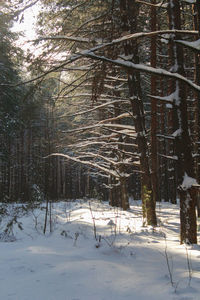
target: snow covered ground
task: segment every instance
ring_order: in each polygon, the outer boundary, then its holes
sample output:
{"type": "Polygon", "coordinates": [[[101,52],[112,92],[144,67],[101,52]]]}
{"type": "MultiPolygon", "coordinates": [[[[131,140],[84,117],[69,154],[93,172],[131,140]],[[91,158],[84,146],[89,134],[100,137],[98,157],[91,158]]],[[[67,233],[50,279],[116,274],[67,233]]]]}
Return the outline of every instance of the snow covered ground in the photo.
{"type": "MultiPolygon", "coordinates": [[[[191,247],[179,244],[179,215],[177,206],[164,203],[157,207],[157,212],[160,225],[156,228],[142,226],[142,218],[140,202],[132,202],[130,211],[126,212],[116,208],[112,208],[106,203],[102,203],[92,200],[91,202],[80,200],[73,202],[61,202],[53,205],[52,214],[53,232],[49,234],[49,222],[47,226],[47,232],[44,237],[43,232],[45,210],[37,209],[18,219],[24,230],[20,230],[16,224],[11,232],[10,241],[1,235],[3,241],[0,242],[0,300],[7,300],[147,300],[200,300],[200,246],[191,247]]],[[[5,221],[0,224],[0,234],[2,232],[5,221]]]]}

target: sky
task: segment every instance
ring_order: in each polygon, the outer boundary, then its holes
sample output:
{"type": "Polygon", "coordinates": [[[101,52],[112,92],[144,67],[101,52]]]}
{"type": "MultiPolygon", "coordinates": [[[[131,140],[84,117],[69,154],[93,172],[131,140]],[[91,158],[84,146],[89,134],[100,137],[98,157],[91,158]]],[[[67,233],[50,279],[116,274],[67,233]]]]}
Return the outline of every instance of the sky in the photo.
{"type": "Polygon", "coordinates": [[[20,22],[21,15],[19,19],[19,20],[14,23],[13,30],[15,32],[24,32],[24,37],[20,37],[17,44],[25,50],[27,50],[30,46],[30,44],[26,41],[33,40],[36,36],[35,30],[35,26],[38,10],[39,10],[39,6],[37,4],[33,6],[24,11],[23,20],[20,22]]]}

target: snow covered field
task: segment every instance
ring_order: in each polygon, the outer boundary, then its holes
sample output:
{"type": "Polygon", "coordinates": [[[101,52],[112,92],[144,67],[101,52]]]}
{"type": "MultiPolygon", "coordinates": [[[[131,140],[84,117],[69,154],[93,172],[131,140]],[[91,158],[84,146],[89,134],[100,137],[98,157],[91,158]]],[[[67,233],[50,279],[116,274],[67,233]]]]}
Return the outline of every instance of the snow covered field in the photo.
{"type": "MultiPolygon", "coordinates": [[[[10,240],[13,242],[0,241],[0,300],[7,300],[145,300],[166,300],[170,299],[177,300],[200,300],[200,246],[188,247],[179,244],[179,218],[178,207],[174,205],[163,203],[157,208],[157,212],[159,220],[159,226],[155,229],[151,227],[142,227],[142,216],[139,202],[132,202],[130,211],[126,212],[116,208],[112,208],[106,203],[101,203],[94,200],[90,202],[81,200],[73,202],[61,202],[53,205],[52,214],[53,233],[49,234],[49,223],[47,227],[47,232],[44,237],[43,232],[45,210],[35,210],[19,219],[24,230],[20,230],[15,224],[10,240]]],[[[1,222],[0,230],[0,234],[5,222],[1,222]]]]}

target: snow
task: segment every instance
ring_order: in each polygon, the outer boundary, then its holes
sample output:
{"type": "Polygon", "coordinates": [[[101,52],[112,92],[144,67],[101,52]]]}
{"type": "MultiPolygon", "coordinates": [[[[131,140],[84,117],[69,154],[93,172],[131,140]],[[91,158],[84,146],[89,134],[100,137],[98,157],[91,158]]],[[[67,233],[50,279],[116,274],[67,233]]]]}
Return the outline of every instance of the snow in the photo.
{"type": "Polygon", "coordinates": [[[175,155],[172,156],[161,154],[158,155],[167,159],[176,160],[178,160],[178,157],[175,155]]]}
{"type": "Polygon", "coordinates": [[[176,90],[174,92],[167,96],[161,97],[162,96],[147,95],[150,97],[154,99],[160,100],[166,102],[167,102],[169,103],[165,105],[167,106],[165,107],[172,108],[172,105],[175,101],[176,105],[179,98],[179,87],[176,83],[176,90]]]}
{"type": "Polygon", "coordinates": [[[172,134],[173,137],[176,137],[181,135],[182,131],[182,129],[180,128],[178,129],[173,133],[172,134]]]}
{"type": "MultiPolygon", "coordinates": [[[[125,61],[121,59],[112,60],[104,56],[95,55],[92,51],[92,50],[93,49],[81,52],[81,55],[87,57],[92,58],[96,60],[105,61],[124,68],[132,70],[136,70],[147,73],[173,78],[177,80],[179,80],[185,83],[190,87],[195,90],[200,91],[200,87],[196,84],[190,80],[183,76],[178,73],[172,73],[177,69],[177,65],[176,63],[173,69],[173,72],[170,72],[164,69],[159,68],[155,68],[142,64],[135,64],[129,61],[125,61]]],[[[71,62],[80,58],[81,57],[75,56],[77,57],[71,57],[71,62]]],[[[97,50],[99,49],[97,49],[93,50],[97,50]]]]}
{"type": "Polygon", "coordinates": [[[198,50],[199,52],[200,48],[200,39],[198,39],[198,40],[190,42],[189,41],[179,40],[175,41],[185,46],[187,46],[195,50],[198,50]]]}
{"type": "MultiPolygon", "coordinates": [[[[103,44],[99,44],[92,48],[82,51],[78,54],[69,55],[65,62],[61,63],[60,65],[48,70],[45,74],[41,74],[30,80],[25,81],[19,84],[24,84],[29,83],[42,78],[48,74],[49,74],[76,61],[85,56],[86,57],[92,58],[97,60],[106,61],[125,68],[130,69],[135,69],[142,72],[155,74],[164,76],[177,79],[182,81],[195,90],[199,91],[200,87],[185,77],[179,74],[170,72],[163,69],[159,69],[146,66],[142,64],[134,64],[129,61],[125,61],[121,59],[115,60],[109,59],[104,56],[100,56],[93,54],[98,50],[132,39],[136,39],[146,37],[150,37],[158,35],[178,33],[183,34],[193,35],[198,35],[198,31],[184,30],[178,30],[172,29],[174,30],[163,30],[152,32],[141,32],[127,35],[114,40],[108,43],[103,44]]],[[[6,84],[0,84],[0,86],[4,86],[6,84]]]]}
{"type": "MultiPolygon", "coordinates": [[[[180,300],[186,299],[199,300],[200,260],[200,247],[179,245],[179,217],[178,206],[165,203],[160,204],[157,208],[159,226],[155,228],[151,227],[142,227],[141,202],[132,202],[131,208],[127,213],[118,208],[112,208],[106,203],[91,200],[91,211],[88,200],[78,200],[73,202],[64,202],[54,203],[52,208],[53,232],[44,236],[42,232],[44,223],[44,210],[38,209],[33,210],[19,219],[23,227],[22,232],[16,225],[13,229],[14,242],[0,242],[0,257],[1,261],[0,278],[1,300],[56,300],[131,300],[136,299],[147,300],[180,300]],[[187,252],[192,268],[192,278],[190,283],[187,263],[187,252]],[[166,256],[168,259],[173,281],[173,287],[170,283],[170,275],[167,267],[166,256]],[[97,240],[94,237],[94,223],[95,223],[97,240]]],[[[3,227],[5,220],[1,224],[1,232],[3,227]]]]}
{"type": "Polygon", "coordinates": [[[196,0],[183,0],[183,2],[185,2],[189,4],[195,4],[196,2],[196,0]]]}
{"type": "Polygon", "coordinates": [[[173,108],[172,104],[168,104],[170,103],[166,104],[166,108],[170,109],[173,108]]]}
{"type": "Polygon", "coordinates": [[[184,190],[186,190],[192,187],[193,186],[199,185],[198,184],[195,178],[193,178],[187,175],[186,171],[184,174],[183,181],[180,187],[184,190]]]}

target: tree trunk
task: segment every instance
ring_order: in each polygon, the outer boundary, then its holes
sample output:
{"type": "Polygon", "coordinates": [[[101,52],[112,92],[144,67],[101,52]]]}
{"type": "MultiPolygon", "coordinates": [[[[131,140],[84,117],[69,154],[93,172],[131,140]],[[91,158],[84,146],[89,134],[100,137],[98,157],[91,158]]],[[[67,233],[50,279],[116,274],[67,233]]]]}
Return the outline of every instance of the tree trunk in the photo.
{"type": "MultiPolygon", "coordinates": [[[[128,83],[130,98],[135,125],[135,129],[137,134],[137,138],[138,150],[141,156],[140,158],[141,172],[142,170],[141,181],[141,185],[142,193],[141,191],[143,206],[143,216],[146,220],[148,225],[156,226],[157,223],[153,193],[151,182],[151,178],[149,160],[149,154],[147,144],[145,124],[144,115],[144,111],[142,99],[142,94],[140,82],[140,75],[137,71],[133,71],[128,74],[128,83]]],[[[120,0],[120,10],[121,16],[122,30],[131,34],[137,32],[137,25],[138,7],[134,0],[120,0]]],[[[125,56],[129,56],[132,55],[132,62],[139,63],[137,42],[133,41],[129,41],[124,43],[125,56]]]]}
{"type": "MultiPolygon", "coordinates": [[[[174,99],[174,115],[176,127],[176,134],[174,134],[175,140],[175,153],[178,159],[177,162],[178,179],[180,199],[180,243],[190,243],[197,244],[196,219],[196,214],[195,210],[196,200],[195,190],[187,182],[187,178],[190,177],[195,183],[194,176],[194,170],[191,143],[191,139],[189,134],[188,125],[186,93],[186,88],[184,83],[179,81],[175,81],[176,87],[174,99]]],[[[184,62],[184,58],[182,46],[173,41],[181,38],[176,34],[172,36],[174,63],[173,71],[178,73],[184,76],[185,75],[183,63],[184,62]]],[[[170,27],[173,29],[181,29],[180,5],[178,0],[169,0],[168,11],[170,23],[170,27]]]]}
{"type": "MultiPolygon", "coordinates": [[[[158,171],[157,150],[157,130],[158,126],[157,121],[157,99],[151,98],[151,163],[152,175],[151,173],[152,182],[153,198],[154,202],[159,201],[160,201],[159,190],[158,171]]],[[[157,59],[156,42],[157,40],[155,36],[151,38],[151,66],[155,68],[157,64],[157,59]]],[[[156,31],[157,29],[156,7],[155,6],[151,6],[151,31],[156,31]]],[[[157,90],[156,85],[157,87],[156,77],[155,75],[151,75],[151,95],[157,95],[157,90]]],[[[152,5],[153,4],[157,4],[155,0],[151,0],[152,5]]]]}
{"type": "Polygon", "coordinates": [[[129,202],[127,190],[127,185],[126,178],[121,178],[120,182],[121,192],[121,206],[123,209],[124,210],[130,209],[129,208],[129,202]]]}
{"type": "MultiPolygon", "coordinates": [[[[195,121],[195,127],[194,131],[195,136],[194,141],[195,145],[194,150],[197,155],[195,159],[195,172],[197,180],[200,181],[200,94],[199,92],[195,92],[195,121]]],[[[198,38],[200,38],[200,1],[198,0],[197,0],[195,4],[193,6],[194,26],[194,30],[195,30],[199,31],[198,38]]],[[[195,70],[194,79],[196,84],[200,85],[200,54],[195,52],[194,57],[194,66],[195,70]]],[[[197,194],[198,192],[197,203],[197,207],[198,217],[200,217],[200,192],[198,189],[197,194]]]]}
{"type": "Polygon", "coordinates": [[[197,230],[196,215],[195,211],[196,201],[193,200],[196,198],[196,193],[195,188],[191,188],[191,189],[185,191],[181,190],[180,193],[180,216],[181,226],[180,239],[180,243],[192,244],[196,244],[197,242],[197,230]]]}

